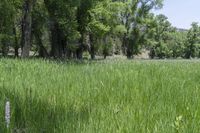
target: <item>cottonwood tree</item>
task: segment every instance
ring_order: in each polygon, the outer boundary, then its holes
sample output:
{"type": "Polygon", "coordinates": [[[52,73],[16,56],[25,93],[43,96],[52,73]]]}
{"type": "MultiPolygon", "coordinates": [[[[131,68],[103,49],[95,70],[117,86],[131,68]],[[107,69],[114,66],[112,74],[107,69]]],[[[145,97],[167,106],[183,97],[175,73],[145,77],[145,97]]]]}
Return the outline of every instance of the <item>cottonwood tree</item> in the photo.
{"type": "Polygon", "coordinates": [[[89,11],[90,15],[90,19],[91,19],[88,25],[88,31],[90,42],[90,46],[89,50],[91,55],[91,58],[94,59],[95,57],[96,52],[101,48],[102,48],[102,52],[104,56],[105,59],[107,55],[108,55],[110,50],[112,47],[112,40],[114,39],[115,33],[114,29],[119,25],[118,13],[120,12],[121,3],[117,2],[114,2],[110,0],[103,0],[105,1],[100,1],[89,11]]]}
{"type": "Polygon", "coordinates": [[[149,24],[148,35],[149,39],[150,39],[149,43],[150,47],[150,57],[152,58],[156,57],[160,58],[164,58],[166,54],[165,55],[166,50],[166,46],[169,39],[170,40],[169,34],[170,32],[174,32],[174,28],[172,27],[170,22],[169,22],[167,17],[161,14],[154,17],[152,18],[153,20],[151,24],[150,26],[149,24]]]}
{"type": "Polygon", "coordinates": [[[14,20],[14,15],[13,17],[14,12],[13,5],[11,0],[2,0],[0,4],[0,17],[1,15],[0,24],[0,48],[1,46],[3,56],[6,56],[8,54],[9,48],[11,41],[9,40],[12,40],[12,35],[14,20]]]}
{"type": "Polygon", "coordinates": [[[89,45],[85,43],[85,41],[88,36],[91,44],[89,51],[91,55],[92,58],[94,58],[95,53],[95,49],[93,43],[95,38],[94,38],[92,33],[96,33],[100,32],[95,30],[104,30],[106,27],[94,19],[94,16],[93,16],[97,10],[95,12],[94,8],[98,5],[96,4],[101,4],[99,3],[105,1],[103,0],[81,0],[80,3],[80,4],[78,7],[77,14],[78,30],[81,36],[79,40],[79,46],[77,50],[77,57],[78,59],[82,59],[82,55],[84,50],[88,49],[88,47],[89,45]]]}
{"type": "Polygon", "coordinates": [[[24,58],[29,57],[29,53],[31,49],[31,41],[32,25],[32,13],[33,7],[36,1],[37,0],[25,0],[23,6],[23,11],[22,26],[22,36],[21,41],[22,51],[21,55],[23,59],[24,58]]]}
{"type": "Polygon", "coordinates": [[[76,16],[77,7],[79,4],[79,0],[73,0],[75,1],[67,0],[44,0],[45,5],[47,9],[49,16],[49,21],[51,36],[51,51],[50,55],[55,58],[60,58],[65,57],[67,49],[67,45],[68,45],[70,41],[73,41],[79,38],[79,34],[77,31],[77,21],[75,16],[76,16]]]}
{"type": "Polygon", "coordinates": [[[188,31],[187,36],[186,46],[185,53],[185,58],[194,58],[195,56],[195,52],[197,51],[196,47],[195,43],[196,44],[200,43],[200,26],[199,28],[198,23],[194,22],[191,26],[192,26],[190,30],[188,31]]]}
{"type": "Polygon", "coordinates": [[[137,54],[138,52],[138,47],[141,43],[143,41],[142,36],[143,38],[143,34],[141,34],[141,31],[143,31],[143,26],[142,26],[145,21],[144,21],[150,11],[155,8],[161,8],[162,6],[162,0],[118,0],[122,2],[123,2],[124,6],[123,11],[120,15],[121,21],[124,26],[126,30],[126,32],[123,36],[123,45],[122,45],[124,53],[127,57],[128,58],[132,58],[134,54],[137,54]]]}
{"type": "Polygon", "coordinates": [[[48,33],[49,32],[45,32],[48,30],[48,13],[43,2],[39,0],[35,3],[35,4],[32,15],[32,38],[36,39],[35,40],[37,49],[39,56],[40,57],[46,58],[49,57],[49,54],[47,49],[44,44],[43,39],[44,35],[48,33]]]}

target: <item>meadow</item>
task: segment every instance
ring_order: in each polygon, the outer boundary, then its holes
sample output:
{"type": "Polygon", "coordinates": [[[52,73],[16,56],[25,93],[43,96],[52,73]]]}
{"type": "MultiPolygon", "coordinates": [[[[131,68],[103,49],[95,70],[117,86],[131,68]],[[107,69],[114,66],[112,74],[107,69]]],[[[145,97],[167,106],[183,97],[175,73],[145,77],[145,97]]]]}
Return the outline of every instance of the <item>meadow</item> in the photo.
{"type": "Polygon", "coordinates": [[[198,133],[200,130],[200,61],[178,60],[180,61],[155,61],[123,60],[83,62],[79,63],[75,62],[60,62],[34,59],[30,60],[0,59],[0,133],[12,132],[37,133],[198,133]],[[5,117],[5,105],[6,101],[10,101],[11,118],[9,128],[6,128],[5,117]]]}

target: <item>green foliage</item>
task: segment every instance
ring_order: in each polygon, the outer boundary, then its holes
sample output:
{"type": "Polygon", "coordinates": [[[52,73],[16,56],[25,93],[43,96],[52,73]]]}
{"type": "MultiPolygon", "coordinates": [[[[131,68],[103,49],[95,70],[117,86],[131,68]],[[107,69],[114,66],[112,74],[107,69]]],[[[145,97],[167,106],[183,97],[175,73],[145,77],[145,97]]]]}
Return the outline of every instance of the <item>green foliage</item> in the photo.
{"type": "Polygon", "coordinates": [[[2,0],[0,4],[0,17],[1,15],[0,24],[0,44],[4,43],[5,41],[9,41],[10,38],[12,38],[12,32],[14,21],[14,6],[11,2],[13,1],[10,0],[2,0]]]}
{"type": "Polygon", "coordinates": [[[125,26],[123,25],[117,25],[114,29],[113,31],[114,33],[115,34],[120,37],[120,36],[124,35],[127,31],[125,26]]]}
{"type": "Polygon", "coordinates": [[[160,15],[153,17],[154,16],[150,16],[152,19],[152,21],[149,21],[148,26],[149,27],[147,40],[147,44],[150,50],[150,54],[151,58],[156,58],[154,57],[161,58],[172,58],[183,57],[184,55],[185,44],[186,38],[186,32],[182,31],[184,32],[179,31],[173,27],[171,25],[166,16],[162,15],[160,15]]]}
{"type": "Polygon", "coordinates": [[[95,20],[89,23],[89,31],[96,36],[101,37],[105,35],[106,33],[110,31],[110,27],[103,24],[98,21],[95,21],[95,20]]]}
{"type": "MultiPolygon", "coordinates": [[[[82,52],[89,52],[92,56],[90,57],[95,57],[95,54],[104,53],[103,55],[111,55],[114,53],[121,53],[125,55],[129,58],[131,58],[140,53],[142,49],[149,50],[151,58],[176,58],[180,57],[187,58],[194,58],[200,56],[199,44],[200,45],[199,25],[193,22],[192,27],[189,31],[177,29],[171,26],[171,24],[166,16],[160,15],[155,16],[151,12],[152,8],[156,10],[162,8],[163,4],[163,0],[43,0],[33,0],[33,11],[29,14],[31,17],[31,31],[31,37],[26,41],[32,43],[31,45],[33,52],[39,48],[46,52],[49,56],[63,58],[73,55],[73,57],[81,59],[82,52]]],[[[27,10],[23,0],[2,0],[0,4],[0,41],[1,53],[8,54],[9,49],[14,48],[16,52],[20,47],[23,48],[23,41],[24,31],[23,27],[26,27],[25,21],[23,21],[23,13],[27,10]],[[22,44],[20,46],[20,40],[22,44]]]]}
{"type": "Polygon", "coordinates": [[[78,24],[77,26],[76,13],[76,7],[79,2],[79,0],[72,1],[58,0],[60,1],[54,0],[46,0],[45,4],[49,13],[51,19],[55,20],[59,25],[59,29],[61,29],[64,34],[65,38],[69,41],[73,41],[72,42],[80,38],[80,35],[78,31],[77,30],[78,24]]]}
{"type": "Polygon", "coordinates": [[[168,56],[169,57],[177,58],[178,57],[183,57],[184,55],[185,44],[186,38],[186,34],[188,33],[184,32],[178,32],[176,31],[169,34],[170,35],[169,39],[167,43],[167,47],[169,51],[168,56]]]}
{"type": "Polygon", "coordinates": [[[101,49],[102,47],[102,53],[104,56],[105,59],[107,55],[108,57],[109,55],[112,56],[113,54],[114,44],[113,46],[114,42],[114,41],[112,37],[108,36],[105,38],[104,39],[101,49]]]}
{"type": "Polygon", "coordinates": [[[146,0],[148,1],[142,0],[137,0],[135,1],[129,0],[125,1],[120,1],[123,3],[123,7],[120,13],[120,20],[122,24],[126,29],[126,33],[123,35],[122,40],[125,51],[124,51],[128,58],[132,58],[134,54],[138,54],[140,50],[140,49],[145,42],[145,26],[147,22],[147,20],[146,19],[149,14],[150,11],[155,8],[162,7],[162,1],[154,0],[146,0]]]}
{"type": "Polygon", "coordinates": [[[200,45],[200,28],[198,24],[199,23],[192,23],[191,28],[188,32],[187,35],[186,47],[185,52],[185,57],[187,58],[191,58],[198,57],[199,55],[199,50],[200,52],[198,45],[199,43],[200,45]]]}

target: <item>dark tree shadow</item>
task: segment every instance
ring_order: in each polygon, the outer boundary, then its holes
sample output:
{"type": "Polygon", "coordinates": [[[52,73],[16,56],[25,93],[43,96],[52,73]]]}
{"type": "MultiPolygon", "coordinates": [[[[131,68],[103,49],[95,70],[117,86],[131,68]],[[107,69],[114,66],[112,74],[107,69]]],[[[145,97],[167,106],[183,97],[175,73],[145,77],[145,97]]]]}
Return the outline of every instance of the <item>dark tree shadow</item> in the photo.
{"type": "MultiPolygon", "coordinates": [[[[0,99],[1,103],[5,103],[6,99],[8,99],[11,103],[11,113],[12,111],[11,120],[11,132],[16,133],[60,133],[68,131],[66,132],[75,132],[80,131],[83,127],[83,126],[88,124],[90,115],[89,116],[91,109],[87,106],[82,106],[77,109],[74,106],[72,102],[68,105],[64,107],[62,104],[58,103],[54,105],[51,105],[50,103],[40,100],[39,95],[40,94],[34,94],[34,97],[31,91],[27,91],[27,95],[24,97],[19,96],[15,91],[11,92],[5,89],[0,87],[0,99]]],[[[8,132],[7,131],[5,123],[5,119],[1,116],[0,123],[0,132],[4,133],[8,132]]],[[[0,112],[4,111],[4,107],[2,108],[1,106],[0,112]]]]}

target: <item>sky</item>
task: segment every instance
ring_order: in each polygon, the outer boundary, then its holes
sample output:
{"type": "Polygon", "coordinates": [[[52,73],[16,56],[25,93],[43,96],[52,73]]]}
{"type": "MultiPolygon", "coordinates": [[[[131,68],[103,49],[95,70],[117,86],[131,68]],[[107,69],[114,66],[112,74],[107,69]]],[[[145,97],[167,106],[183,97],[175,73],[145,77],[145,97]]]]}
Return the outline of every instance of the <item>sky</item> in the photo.
{"type": "Polygon", "coordinates": [[[200,25],[200,0],[164,0],[164,6],[161,10],[153,11],[157,14],[163,14],[168,17],[168,19],[172,24],[174,26],[178,28],[180,28],[189,29],[192,22],[198,22],[200,25]]]}

